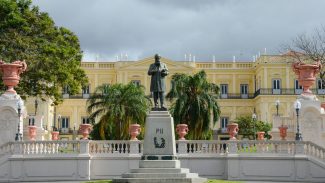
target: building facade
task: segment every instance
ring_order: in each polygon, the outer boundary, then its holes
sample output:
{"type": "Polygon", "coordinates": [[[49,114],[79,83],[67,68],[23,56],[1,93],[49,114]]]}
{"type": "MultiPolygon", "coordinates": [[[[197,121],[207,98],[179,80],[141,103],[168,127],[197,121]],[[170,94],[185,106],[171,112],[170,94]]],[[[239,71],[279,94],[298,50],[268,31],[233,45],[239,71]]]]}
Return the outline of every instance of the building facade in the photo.
{"type": "MultiPolygon", "coordinates": [[[[251,116],[254,112],[259,120],[267,122],[272,122],[273,118],[277,113],[282,116],[293,116],[292,112],[293,104],[298,95],[302,93],[302,87],[299,85],[295,75],[291,68],[292,58],[285,55],[261,55],[256,61],[238,62],[209,61],[205,62],[181,61],[173,61],[167,58],[161,58],[162,62],[166,63],[169,70],[166,83],[168,92],[171,86],[171,76],[176,73],[193,74],[205,69],[209,81],[220,86],[220,96],[219,103],[221,110],[220,118],[217,124],[211,127],[219,134],[217,138],[222,139],[228,135],[223,135],[226,131],[227,124],[241,116],[251,116]],[[280,101],[278,112],[275,104],[276,100],[280,101]]],[[[81,123],[89,123],[88,115],[86,111],[86,101],[92,94],[97,86],[104,84],[124,83],[125,84],[131,82],[145,86],[147,95],[150,95],[150,76],[147,75],[149,65],[154,62],[154,57],[150,57],[145,59],[137,61],[96,62],[82,62],[81,66],[85,71],[89,80],[89,84],[83,88],[80,94],[76,95],[69,95],[69,90],[68,86],[63,88],[62,91],[64,102],[56,107],[50,106],[50,101],[38,102],[38,115],[44,116],[42,124],[47,131],[51,131],[53,125],[57,126],[60,131],[60,135],[61,139],[71,139],[76,138],[77,131],[81,123]]],[[[313,88],[313,92],[318,95],[319,100],[323,100],[325,92],[325,88],[321,80],[318,80],[313,88]]],[[[30,98],[27,102],[27,107],[32,119],[35,108],[34,99],[30,98]]],[[[30,119],[26,119],[25,124],[27,124],[30,119]]]]}

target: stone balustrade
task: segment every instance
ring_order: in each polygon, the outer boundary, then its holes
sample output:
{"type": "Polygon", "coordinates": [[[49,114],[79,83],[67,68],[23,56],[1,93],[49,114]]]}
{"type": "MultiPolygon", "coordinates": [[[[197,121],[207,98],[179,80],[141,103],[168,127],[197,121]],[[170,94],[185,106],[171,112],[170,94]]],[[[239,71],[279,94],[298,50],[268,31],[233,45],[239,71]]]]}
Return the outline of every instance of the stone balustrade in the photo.
{"type": "Polygon", "coordinates": [[[89,141],[89,154],[94,156],[117,155],[122,155],[137,154],[141,154],[143,149],[142,142],[137,140],[133,141],[113,140],[103,140],[101,141],[89,141]]]}
{"type": "MultiPolygon", "coordinates": [[[[176,141],[177,153],[180,155],[199,156],[223,156],[229,154],[258,155],[256,156],[269,155],[288,155],[303,154],[320,160],[325,162],[325,148],[322,147],[310,142],[282,141],[250,141],[241,140],[229,141],[207,140],[181,140],[176,141]]],[[[54,156],[62,156],[83,154],[87,154],[94,157],[99,156],[105,157],[114,156],[123,156],[136,155],[141,156],[143,151],[143,141],[115,140],[89,141],[85,140],[80,141],[33,141],[11,142],[0,147],[0,158],[3,156],[12,154],[16,155],[33,156],[41,155],[54,156]]]]}
{"type": "Polygon", "coordinates": [[[12,154],[14,150],[14,148],[13,143],[10,142],[5,144],[1,146],[0,147],[0,158],[3,156],[12,154]]]}
{"type": "MultiPolygon", "coordinates": [[[[230,140],[226,141],[208,140],[180,140],[176,142],[178,157],[183,168],[187,168],[198,173],[203,177],[233,180],[258,180],[262,181],[267,180],[312,182],[324,182],[325,176],[323,173],[325,170],[325,149],[311,142],[297,141],[261,141],[250,141],[230,140]]],[[[143,142],[135,140],[124,140],[101,141],[80,140],[76,141],[24,141],[7,143],[0,147],[0,182],[47,181],[55,181],[81,180],[86,181],[92,179],[112,179],[131,169],[138,168],[143,150],[143,142]]]]}

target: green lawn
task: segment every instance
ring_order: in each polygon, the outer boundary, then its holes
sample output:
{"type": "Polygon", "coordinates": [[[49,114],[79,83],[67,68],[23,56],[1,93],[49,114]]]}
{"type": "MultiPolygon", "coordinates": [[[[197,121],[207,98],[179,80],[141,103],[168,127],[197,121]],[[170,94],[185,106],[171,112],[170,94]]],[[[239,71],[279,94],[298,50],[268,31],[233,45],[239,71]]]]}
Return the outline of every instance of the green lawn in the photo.
{"type": "MultiPolygon", "coordinates": [[[[244,183],[241,181],[234,181],[222,180],[218,180],[213,179],[209,180],[205,183],[244,183]]],[[[84,183],[112,183],[112,180],[99,180],[95,181],[90,181],[84,183]]]]}
{"type": "Polygon", "coordinates": [[[244,183],[241,181],[234,181],[222,180],[218,180],[213,179],[209,180],[205,183],[244,183]]]}

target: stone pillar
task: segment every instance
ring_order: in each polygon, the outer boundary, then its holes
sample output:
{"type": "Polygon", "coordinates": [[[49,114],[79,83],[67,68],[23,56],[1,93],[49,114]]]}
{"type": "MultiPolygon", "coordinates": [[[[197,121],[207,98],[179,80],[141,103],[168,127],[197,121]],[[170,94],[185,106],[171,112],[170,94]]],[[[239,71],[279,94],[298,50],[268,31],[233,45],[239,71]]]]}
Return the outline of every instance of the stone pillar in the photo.
{"type": "Polygon", "coordinates": [[[187,149],[187,141],[185,140],[179,140],[178,143],[178,154],[188,154],[187,149]]]}
{"type": "Polygon", "coordinates": [[[26,116],[26,111],[23,100],[21,99],[19,95],[15,94],[8,93],[4,93],[4,94],[0,96],[0,146],[6,143],[11,141],[15,141],[16,134],[18,133],[18,122],[20,126],[20,133],[23,134],[23,120],[27,115],[26,116]],[[18,114],[18,103],[20,103],[21,107],[21,116],[19,119],[18,114]]]}
{"type": "Polygon", "coordinates": [[[139,147],[140,141],[136,140],[130,140],[130,153],[128,154],[133,155],[139,155],[139,147]]]}

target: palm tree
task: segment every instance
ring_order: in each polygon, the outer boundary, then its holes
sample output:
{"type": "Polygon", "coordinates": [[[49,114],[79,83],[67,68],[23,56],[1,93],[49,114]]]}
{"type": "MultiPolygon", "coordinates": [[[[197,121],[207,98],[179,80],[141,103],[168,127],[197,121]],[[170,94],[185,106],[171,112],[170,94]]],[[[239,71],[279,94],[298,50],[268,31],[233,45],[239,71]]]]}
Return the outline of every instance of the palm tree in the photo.
{"type": "Polygon", "coordinates": [[[201,71],[196,74],[192,76],[185,74],[177,74],[177,73],[172,76],[172,87],[166,98],[173,102],[170,112],[173,116],[176,124],[183,123],[188,125],[190,130],[187,137],[190,139],[207,139],[211,131],[210,128],[211,121],[214,125],[216,123],[219,117],[220,111],[217,101],[219,94],[219,87],[215,84],[207,82],[207,77],[205,71],[201,71]]]}
{"type": "Polygon", "coordinates": [[[125,85],[122,84],[104,85],[97,87],[94,94],[87,101],[87,110],[90,115],[90,119],[99,119],[97,124],[99,132],[101,139],[106,139],[107,136],[111,136],[112,138],[117,139],[124,140],[128,138],[128,131],[129,125],[133,122],[143,124],[145,120],[146,115],[149,110],[151,104],[149,98],[145,95],[145,91],[143,86],[137,86],[132,83],[125,85]],[[105,130],[108,130],[114,132],[114,136],[110,135],[105,135],[105,130]]]}

